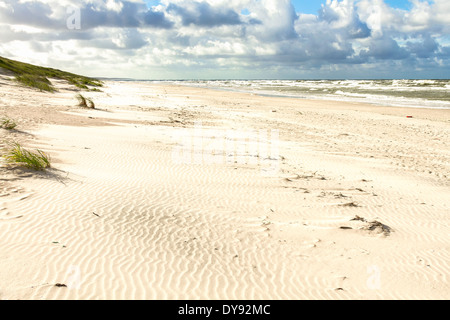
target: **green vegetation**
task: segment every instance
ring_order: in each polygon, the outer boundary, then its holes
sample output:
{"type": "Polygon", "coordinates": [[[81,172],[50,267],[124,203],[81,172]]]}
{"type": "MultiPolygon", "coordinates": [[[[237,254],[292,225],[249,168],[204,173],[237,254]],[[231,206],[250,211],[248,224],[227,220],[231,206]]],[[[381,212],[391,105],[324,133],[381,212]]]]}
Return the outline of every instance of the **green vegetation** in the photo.
{"type": "Polygon", "coordinates": [[[88,87],[101,87],[103,86],[102,82],[98,80],[55,69],[42,67],[37,66],[12,60],[6,58],[0,57],[0,68],[10,71],[15,75],[17,81],[27,86],[38,89],[42,91],[47,91],[52,92],[56,91],[52,84],[47,78],[52,78],[65,80],[81,89],[98,91],[98,88],[91,89],[88,87]]]}
{"type": "Polygon", "coordinates": [[[24,75],[16,76],[16,80],[20,83],[26,86],[36,88],[40,90],[41,91],[47,91],[52,92],[56,91],[49,80],[46,78],[42,76],[29,74],[22,74],[24,75]]]}
{"type": "Polygon", "coordinates": [[[17,123],[14,121],[8,118],[2,118],[0,121],[0,128],[2,128],[8,130],[12,130],[16,128],[17,127],[17,123]]]}
{"type": "Polygon", "coordinates": [[[3,157],[8,163],[16,164],[39,171],[41,171],[51,166],[50,161],[50,157],[41,150],[37,150],[36,153],[30,151],[25,149],[17,142],[10,143],[10,148],[7,148],[6,153],[3,157]]]}
{"type": "Polygon", "coordinates": [[[79,102],[79,104],[78,104],[80,107],[87,108],[95,109],[95,105],[92,99],[88,98],[85,98],[83,95],[79,94],[76,96],[79,102]]]}

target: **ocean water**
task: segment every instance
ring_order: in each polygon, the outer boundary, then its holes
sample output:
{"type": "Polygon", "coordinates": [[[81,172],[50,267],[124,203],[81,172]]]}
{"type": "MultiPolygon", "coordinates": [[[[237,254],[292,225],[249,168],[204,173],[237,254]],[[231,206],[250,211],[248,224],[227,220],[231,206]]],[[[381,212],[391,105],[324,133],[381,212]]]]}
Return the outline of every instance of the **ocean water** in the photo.
{"type": "Polygon", "coordinates": [[[378,105],[423,108],[450,109],[450,80],[202,80],[190,81],[170,81],[174,83],[184,85],[253,93],[262,95],[288,97],[306,99],[317,99],[362,102],[378,105]]]}

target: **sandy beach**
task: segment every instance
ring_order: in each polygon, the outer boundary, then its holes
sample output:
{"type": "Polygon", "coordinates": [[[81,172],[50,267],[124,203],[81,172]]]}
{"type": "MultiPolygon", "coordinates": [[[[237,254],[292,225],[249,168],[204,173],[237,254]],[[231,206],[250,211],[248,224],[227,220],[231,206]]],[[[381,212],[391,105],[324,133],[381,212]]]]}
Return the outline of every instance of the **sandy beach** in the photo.
{"type": "Polygon", "coordinates": [[[351,299],[450,299],[450,110],[384,107],[358,103],[267,97],[249,94],[148,82],[106,82],[102,92],[83,92],[95,102],[96,110],[77,107],[76,89],[61,81],[53,81],[59,92],[46,93],[23,87],[0,75],[0,117],[8,117],[18,123],[16,130],[0,129],[0,145],[13,139],[31,150],[40,149],[52,156],[52,168],[41,173],[0,162],[0,299],[244,299],[248,300],[351,299]]]}

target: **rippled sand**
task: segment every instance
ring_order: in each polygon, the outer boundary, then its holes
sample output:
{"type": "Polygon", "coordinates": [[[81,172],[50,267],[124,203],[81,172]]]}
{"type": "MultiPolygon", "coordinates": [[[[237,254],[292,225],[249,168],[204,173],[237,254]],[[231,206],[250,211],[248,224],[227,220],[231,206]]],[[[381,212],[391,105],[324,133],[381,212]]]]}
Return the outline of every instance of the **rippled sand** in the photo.
{"type": "Polygon", "coordinates": [[[108,82],[102,93],[85,93],[96,102],[97,110],[80,109],[76,105],[75,92],[63,82],[57,84],[61,91],[52,95],[15,86],[4,77],[0,79],[0,116],[6,115],[19,123],[18,131],[0,130],[2,138],[20,140],[26,147],[42,149],[51,155],[54,168],[42,173],[0,165],[0,299],[450,299],[449,195],[450,157],[450,113],[444,110],[387,108],[351,103],[274,98],[188,87],[126,82],[108,82]]]}

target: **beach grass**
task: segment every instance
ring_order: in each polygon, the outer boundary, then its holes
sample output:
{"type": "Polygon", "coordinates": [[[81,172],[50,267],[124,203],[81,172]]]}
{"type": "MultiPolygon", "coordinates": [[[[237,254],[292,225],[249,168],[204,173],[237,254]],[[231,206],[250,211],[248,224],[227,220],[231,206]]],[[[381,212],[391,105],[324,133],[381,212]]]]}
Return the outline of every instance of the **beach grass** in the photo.
{"type": "Polygon", "coordinates": [[[6,148],[6,153],[2,156],[6,161],[6,162],[11,164],[15,164],[38,171],[42,171],[47,168],[51,168],[50,158],[47,154],[40,150],[36,150],[36,153],[23,148],[18,142],[13,142],[9,143],[9,147],[6,148]]]}
{"type": "Polygon", "coordinates": [[[79,103],[78,105],[81,107],[86,108],[95,109],[95,104],[92,99],[84,97],[83,95],[79,94],[75,97],[77,98],[79,103]]]}
{"type": "Polygon", "coordinates": [[[47,68],[33,65],[1,57],[0,58],[0,67],[13,73],[17,81],[22,84],[29,87],[38,89],[42,91],[52,92],[57,91],[50,81],[49,78],[64,80],[68,81],[71,84],[81,89],[88,90],[93,90],[97,91],[98,87],[102,87],[103,83],[99,80],[51,68],[47,68]],[[89,87],[95,87],[92,89],[89,87]]]}
{"type": "Polygon", "coordinates": [[[8,130],[13,130],[17,127],[17,123],[13,120],[8,118],[2,118],[0,121],[0,128],[2,128],[8,130]]]}
{"type": "Polygon", "coordinates": [[[57,90],[52,86],[52,85],[50,81],[45,77],[38,75],[28,74],[25,74],[21,75],[17,75],[15,78],[18,82],[26,86],[39,89],[40,91],[44,91],[53,92],[57,90]]]}

